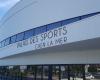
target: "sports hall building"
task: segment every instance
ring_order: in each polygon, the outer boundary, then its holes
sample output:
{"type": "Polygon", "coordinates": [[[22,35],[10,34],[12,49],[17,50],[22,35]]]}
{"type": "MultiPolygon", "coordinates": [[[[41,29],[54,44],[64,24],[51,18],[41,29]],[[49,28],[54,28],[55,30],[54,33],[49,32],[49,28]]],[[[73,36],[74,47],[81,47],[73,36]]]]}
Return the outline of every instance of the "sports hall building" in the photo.
{"type": "Polygon", "coordinates": [[[100,0],[48,0],[21,0],[21,1],[17,3],[14,7],[10,9],[6,15],[4,16],[0,22],[0,72],[0,76],[1,80],[68,80],[73,80],[75,79],[73,78],[86,80],[86,73],[90,72],[95,74],[95,71],[99,71],[100,63],[100,0]]]}

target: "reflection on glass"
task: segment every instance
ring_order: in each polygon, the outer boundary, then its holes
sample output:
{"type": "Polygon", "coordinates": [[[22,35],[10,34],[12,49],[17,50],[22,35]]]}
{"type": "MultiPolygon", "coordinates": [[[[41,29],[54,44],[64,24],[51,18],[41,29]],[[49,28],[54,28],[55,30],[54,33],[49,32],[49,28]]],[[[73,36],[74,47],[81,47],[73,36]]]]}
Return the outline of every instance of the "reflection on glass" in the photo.
{"type": "Polygon", "coordinates": [[[43,79],[42,75],[43,73],[43,67],[41,66],[37,66],[37,74],[36,79],[39,80],[43,79]]]}
{"type": "Polygon", "coordinates": [[[49,68],[48,66],[44,66],[43,69],[43,80],[48,80],[49,68]]]}
{"type": "Polygon", "coordinates": [[[53,66],[52,71],[52,80],[59,80],[59,76],[60,78],[59,73],[60,73],[59,70],[59,66],[53,66]]]}
{"type": "Polygon", "coordinates": [[[65,65],[63,66],[61,66],[61,79],[63,79],[67,80],[68,78],[68,73],[67,66],[65,65]]]}

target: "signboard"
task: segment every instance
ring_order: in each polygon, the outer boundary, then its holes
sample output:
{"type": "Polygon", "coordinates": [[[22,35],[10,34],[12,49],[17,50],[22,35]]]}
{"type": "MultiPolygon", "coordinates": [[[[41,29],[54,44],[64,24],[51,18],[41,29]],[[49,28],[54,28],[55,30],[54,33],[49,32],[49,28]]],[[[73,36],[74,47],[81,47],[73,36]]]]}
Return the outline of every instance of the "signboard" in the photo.
{"type": "Polygon", "coordinates": [[[18,42],[17,43],[17,48],[19,48],[30,45],[33,45],[33,50],[44,48],[53,46],[60,45],[67,43],[67,27],[65,26],[57,28],[54,29],[40,34],[32,37],[28,39],[18,42]]]}

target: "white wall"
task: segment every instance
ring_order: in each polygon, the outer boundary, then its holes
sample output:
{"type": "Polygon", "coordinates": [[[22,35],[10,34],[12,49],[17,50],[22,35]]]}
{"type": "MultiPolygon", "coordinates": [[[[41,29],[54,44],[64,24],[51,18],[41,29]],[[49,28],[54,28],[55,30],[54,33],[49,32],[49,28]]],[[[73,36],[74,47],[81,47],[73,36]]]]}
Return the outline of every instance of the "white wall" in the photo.
{"type": "Polygon", "coordinates": [[[100,1],[98,0],[79,0],[75,1],[71,0],[22,0],[22,2],[21,2],[15,6],[15,7],[11,9],[4,18],[5,19],[2,19],[0,27],[0,41],[8,37],[23,31],[36,27],[47,24],[58,21],[74,17],[86,14],[95,12],[100,11],[100,7],[99,6],[100,1]]]}
{"type": "MultiPolygon", "coordinates": [[[[34,3],[34,0],[23,0],[13,8],[8,13],[1,22],[0,25],[0,41],[6,38],[23,31],[43,25],[58,21],[74,17],[83,15],[100,11],[100,0],[87,0],[79,0],[75,1],[71,0],[36,0],[34,3]],[[33,4],[29,6],[27,5],[30,4],[33,2],[33,4]],[[24,7],[25,5],[25,9],[24,7]]],[[[92,49],[89,50],[84,50],[83,52],[79,51],[74,52],[76,51],[71,52],[63,51],[60,54],[59,51],[56,56],[56,54],[57,53],[52,52],[52,54],[48,53],[40,55],[36,54],[32,54],[32,56],[26,56],[6,59],[0,60],[1,61],[0,63],[1,65],[5,64],[5,65],[9,63],[10,64],[15,64],[16,61],[16,64],[25,64],[24,62],[26,59],[24,58],[28,58],[26,62],[28,65],[28,62],[36,64],[36,61],[38,61],[37,65],[43,62],[46,63],[69,63],[69,62],[74,63],[75,63],[78,61],[78,63],[85,63],[89,61],[90,62],[93,60],[94,63],[97,63],[99,60],[99,48],[97,51],[96,49],[92,51],[92,49]],[[43,59],[46,57],[48,60],[48,62],[45,62],[45,60],[41,60],[43,57],[43,59]],[[79,58],[79,60],[78,57],[80,57],[83,56],[83,58],[79,58]],[[55,57],[57,58],[54,62],[54,59],[55,57]],[[77,53],[77,55],[75,54],[73,53],[77,53]],[[53,58],[51,61],[51,57],[53,58]],[[58,55],[58,57],[56,57],[57,55],[58,55]],[[94,59],[91,58],[94,57],[94,59]],[[67,52],[68,54],[65,53],[67,52]],[[51,56],[50,58],[48,57],[51,56]],[[95,55],[96,53],[96,57],[95,55]],[[52,57],[53,55],[54,57],[52,57]],[[60,58],[61,56],[61,60],[60,58]],[[71,60],[73,61],[70,61],[71,60]],[[34,62],[31,62],[32,61],[34,62]]],[[[100,15],[97,15],[90,18],[67,25],[66,26],[68,30],[68,32],[66,36],[68,37],[68,39],[67,43],[69,43],[86,40],[91,39],[100,38],[100,15]]],[[[28,53],[29,51],[33,51],[33,46],[35,45],[24,46],[26,47],[19,48],[15,47],[17,46],[16,43],[14,44],[12,44],[0,49],[0,58],[9,56],[21,53],[28,53]]],[[[88,43],[87,44],[88,46],[88,43]]]]}
{"type": "MultiPolygon", "coordinates": [[[[66,36],[68,40],[67,39],[67,43],[63,43],[66,44],[79,41],[88,40],[89,39],[100,38],[100,26],[99,28],[100,22],[100,15],[95,15],[97,16],[94,16],[90,18],[80,21],[67,25],[66,24],[67,31],[67,35],[64,36],[66,36]]],[[[12,44],[2,48],[0,48],[0,58],[13,55],[16,54],[22,53],[35,50],[34,48],[35,44],[30,45],[21,47],[19,48],[17,48],[17,43],[13,43],[15,44],[12,44]]],[[[42,43],[42,41],[37,42],[40,43],[42,43]]],[[[46,43],[48,40],[45,40],[46,43]]],[[[54,40],[53,38],[52,40],[54,40]]]]}
{"type": "Polygon", "coordinates": [[[32,65],[39,64],[37,65],[42,64],[99,64],[100,62],[100,50],[84,50],[86,51],[82,50],[84,51],[76,51],[66,52],[62,51],[64,52],[51,53],[47,52],[49,53],[35,53],[34,55],[34,53],[30,55],[17,56],[16,58],[16,56],[11,58],[11,57],[6,59],[0,60],[0,65],[3,65],[1,66],[6,65],[29,65],[34,64],[32,65]]]}

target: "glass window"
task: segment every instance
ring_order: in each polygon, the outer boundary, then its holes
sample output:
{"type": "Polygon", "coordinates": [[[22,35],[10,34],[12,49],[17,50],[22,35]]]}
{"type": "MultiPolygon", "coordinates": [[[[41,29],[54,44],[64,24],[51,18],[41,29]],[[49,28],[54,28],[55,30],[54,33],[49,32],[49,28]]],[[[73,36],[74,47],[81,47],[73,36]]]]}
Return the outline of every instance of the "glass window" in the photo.
{"type": "Polygon", "coordinates": [[[24,36],[24,33],[20,33],[16,35],[16,41],[20,41],[23,40],[24,36]]]}
{"type": "Polygon", "coordinates": [[[65,25],[75,22],[80,20],[80,17],[77,17],[73,18],[62,21],[62,26],[65,25]]]}
{"type": "Polygon", "coordinates": [[[26,65],[26,71],[25,69],[26,73],[25,77],[27,77],[28,80],[30,77],[27,76],[28,75],[33,76],[31,78],[34,78],[35,68],[36,67],[32,65],[28,65],[27,67],[26,65]]]}
{"type": "Polygon", "coordinates": [[[16,35],[15,35],[11,37],[11,42],[9,43],[15,43],[16,41],[16,35]]]}
{"type": "Polygon", "coordinates": [[[29,38],[33,36],[34,36],[34,30],[32,29],[25,32],[24,40],[25,39],[29,38]]]}
{"type": "Polygon", "coordinates": [[[96,15],[96,13],[91,13],[93,14],[89,14],[81,16],[80,18],[83,19],[96,15]]]}
{"type": "Polygon", "coordinates": [[[52,68],[52,80],[64,80],[62,79],[61,78],[61,74],[60,76],[61,73],[60,66],[54,65],[52,68]]]}
{"type": "Polygon", "coordinates": [[[39,79],[43,80],[43,67],[41,66],[37,66],[37,72],[36,76],[37,74],[36,80],[41,80],[39,79]]]}
{"type": "Polygon", "coordinates": [[[57,28],[61,26],[61,22],[58,22],[54,23],[47,25],[47,31],[50,30],[55,29],[53,28],[57,28]]]}
{"type": "Polygon", "coordinates": [[[7,38],[5,41],[5,46],[10,44],[10,38],[7,38]]]}
{"type": "Polygon", "coordinates": [[[1,41],[0,43],[0,49],[1,47],[1,41]]]}
{"type": "Polygon", "coordinates": [[[43,66],[43,80],[51,80],[47,78],[49,78],[49,66],[43,66]]]}
{"type": "Polygon", "coordinates": [[[1,43],[1,46],[4,47],[5,45],[5,41],[4,39],[1,43]]]}
{"type": "Polygon", "coordinates": [[[42,27],[35,28],[35,35],[39,35],[38,34],[48,31],[46,29],[46,26],[42,26],[42,27]]]}

